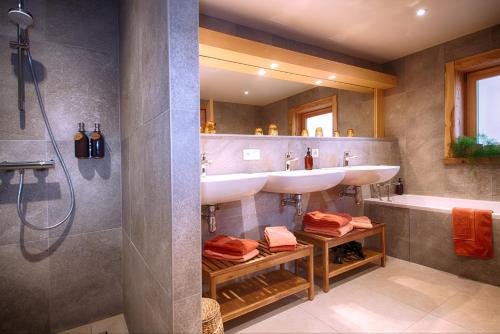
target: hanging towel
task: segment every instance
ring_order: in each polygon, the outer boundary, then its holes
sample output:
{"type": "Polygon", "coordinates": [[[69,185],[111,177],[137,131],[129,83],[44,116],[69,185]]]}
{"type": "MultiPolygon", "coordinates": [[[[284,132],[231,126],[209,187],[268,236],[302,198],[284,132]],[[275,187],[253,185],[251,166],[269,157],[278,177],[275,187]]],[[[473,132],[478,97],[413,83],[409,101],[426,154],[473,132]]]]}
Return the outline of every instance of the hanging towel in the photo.
{"type": "Polygon", "coordinates": [[[214,238],[206,241],[204,245],[204,249],[219,253],[236,256],[242,256],[247,254],[254,250],[258,248],[258,242],[254,240],[240,239],[232,237],[225,235],[219,235],[214,238]]]}
{"type": "Polygon", "coordinates": [[[453,208],[452,212],[453,226],[453,235],[455,254],[460,256],[464,256],[484,258],[490,258],[493,256],[492,237],[492,210],[478,210],[466,208],[453,208]]]}
{"type": "Polygon", "coordinates": [[[254,250],[244,255],[240,256],[236,256],[223,253],[221,253],[206,249],[203,253],[203,255],[207,257],[216,259],[229,261],[234,262],[244,262],[249,260],[255,257],[259,254],[259,250],[257,249],[254,250]]]}
{"type": "Polygon", "coordinates": [[[349,223],[348,224],[337,228],[323,227],[305,226],[304,229],[305,232],[309,232],[311,233],[328,235],[329,236],[340,237],[344,235],[353,230],[353,225],[349,223]]]}
{"type": "Polygon", "coordinates": [[[368,217],[364,216],[361,216],[357,217],[352,217],[350,224],[352,224],[354,228],[361,229],[369,229],[373,227],[373,226],[370,219],[368,217]]]}
{"type": "Polygon", "coordinates": [[[314,211],[304,214],[303,225],[318,226],[339,227],[343,226],[347,224],[352,220],[352,216],[348,214],[342,213],[326,213],[318,211],[314,211]]]}
{"type": "Polygon", "coordinates": [[[295,246],[297,243],[296,237],[284,226],[277,226],[273,227],[266,227],[264,231],[265,237],[270,248],[282,246],[295,246]]]}

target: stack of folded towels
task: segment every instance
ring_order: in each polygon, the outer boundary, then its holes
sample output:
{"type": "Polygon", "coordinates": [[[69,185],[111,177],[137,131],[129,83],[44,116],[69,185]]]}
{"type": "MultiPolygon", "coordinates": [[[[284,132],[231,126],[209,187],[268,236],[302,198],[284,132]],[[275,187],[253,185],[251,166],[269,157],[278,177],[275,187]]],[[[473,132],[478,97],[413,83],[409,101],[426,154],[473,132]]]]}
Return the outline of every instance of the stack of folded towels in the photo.
{"type": "Polygon", "coordinates": [[[304,231],[338,237],[342,236],[353,230],[355,228],[362,228],[364,229],[373,227],[369,218],[365,216],[357,217],[352,217],[351,215],[343,213],[326,213],[317,211],[306,213],[303,220],[304,231]]]}
{"type": "Polygon", "coordinates": [[[277,226],[273,227],[266,227],[264,232],[269,248],[272,252],[289,251],[295,250],[297,243],[296,237],[284,226],[277,226]]]}
{"type": "Polygon", "coordinates": [[[259,244],[256,240],[240,239],[224,235],[219,235],[212,239],[205,242],[203,255],[211,258],[235,262],[245,262],[255,257],[259,254],[259,250],[257,248],[259,244]]]}

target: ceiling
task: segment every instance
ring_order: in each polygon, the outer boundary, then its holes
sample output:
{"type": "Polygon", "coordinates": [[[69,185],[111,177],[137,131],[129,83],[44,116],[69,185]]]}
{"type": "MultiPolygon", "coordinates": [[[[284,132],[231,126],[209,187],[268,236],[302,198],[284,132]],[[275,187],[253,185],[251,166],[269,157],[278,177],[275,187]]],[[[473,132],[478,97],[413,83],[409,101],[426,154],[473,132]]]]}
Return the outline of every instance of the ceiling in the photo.
{"type": "Polygon", "coordinates": [[[381,63],[399,58],[444,42],[500,23],[500,0],[271,0],[200,0],[200,11],[204,14],[275,34],[287,38],[315,45],[381,63]],[[416,11],[422,7],[428,10],[427,16],[417,17],[416,11]]]}
{"type": "Polygon", "coordinates": [[[200,98],[206,100],[212,98],[217,101],[263,106],[310,89],[316,86],[310,85],[266,77],[262,77],[257,75],[230,71],[212,67],[200,66],[200,98]],[[247,95],[243,94],[246,90],[250,93],[247,95]]]}

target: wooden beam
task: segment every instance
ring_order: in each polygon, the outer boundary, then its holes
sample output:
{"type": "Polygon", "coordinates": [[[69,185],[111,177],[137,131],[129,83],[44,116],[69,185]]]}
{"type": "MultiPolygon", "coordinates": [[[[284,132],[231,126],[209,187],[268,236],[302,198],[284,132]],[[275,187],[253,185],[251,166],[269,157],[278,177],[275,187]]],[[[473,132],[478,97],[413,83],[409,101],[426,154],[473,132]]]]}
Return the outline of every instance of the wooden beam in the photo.
{"type": "Polygon", "coordinates": [[[444,154],[445,158],[452,157],[452,152],[451,145],[455,137],[455,70],[455,66],[454,62],[450,62],[445,64],[445,127],[444,131],[445,135],[444,140],[444,154]]]}
{"type": "Polygon", "coordinates": [[[455,61],[455,70],[458,71],[469,72],[483,69],[495,66],[500,65],[500,49],[495,49],[490,51],[460,59],[455,61]]]}
{"type": "Polygon", "coordinates": [[[371,88],[387,89],[396,86],[398,80],[395,76],[313,56],[269,45],[214,31],[204,28],[199,28],[199,51],[201,56],[268,69],[271,63],[278,63],[280,71],[315,79],[320,79],[326,82],[331,75],[336,75],[335,81],[347,84],[371,88]]]}
{"type": "Polygon", "coordinates": [[[374,138],[383,138],[385,135],[384,109],[384,90],[380,89],[375,89],[374,92],[374,138]]]}

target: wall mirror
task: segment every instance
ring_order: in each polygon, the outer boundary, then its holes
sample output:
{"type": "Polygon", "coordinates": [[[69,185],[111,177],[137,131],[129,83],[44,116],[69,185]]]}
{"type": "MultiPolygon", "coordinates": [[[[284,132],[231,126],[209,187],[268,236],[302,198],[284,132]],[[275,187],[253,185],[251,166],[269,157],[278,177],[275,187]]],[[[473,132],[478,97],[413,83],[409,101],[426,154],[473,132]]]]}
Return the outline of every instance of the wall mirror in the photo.
{"type": "Polygon", "coordinates": [[[289,136],[321,136],[328,137],[339,136],[374,137],[374,106],[373,89],[365,87],[344,84],[348,89],[336,88],[343,84],[334,80],[321,80],[316,78],[296,75],[271,68],[261,68],[249,65],[244,66],[240,63],[236,66],[226,61],[218,60],[214,65],[214,59],[205,59],[200,56],[200,113],[200,131],[209,133],[212,129],[206,129],[207,121],[214,121],[216,134],[238,134],[251,135],[255,134],[289,136]]]}

